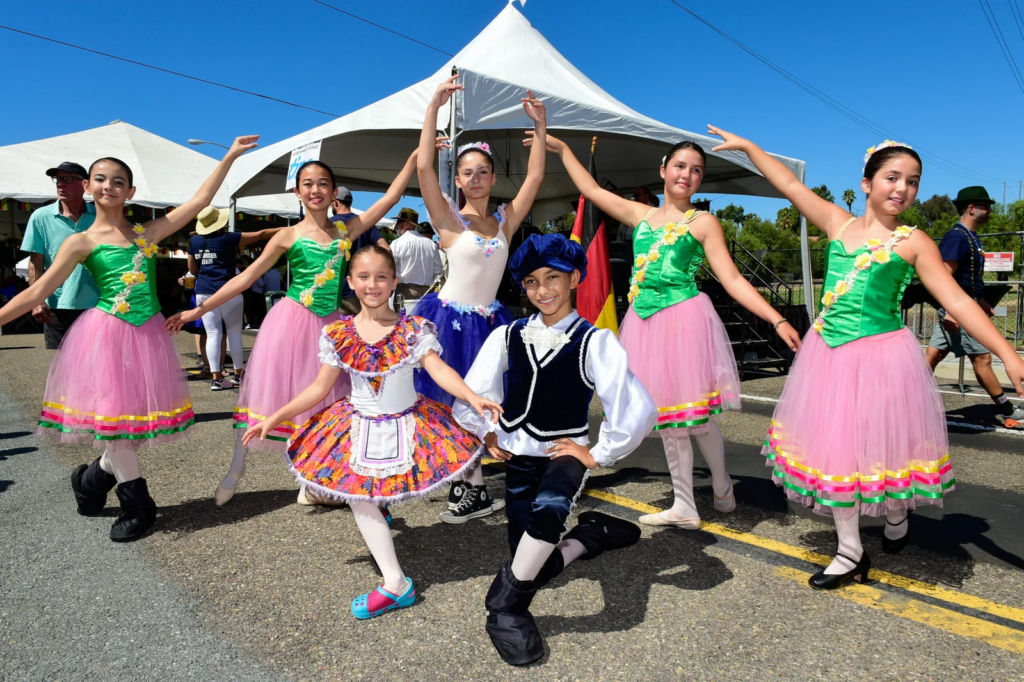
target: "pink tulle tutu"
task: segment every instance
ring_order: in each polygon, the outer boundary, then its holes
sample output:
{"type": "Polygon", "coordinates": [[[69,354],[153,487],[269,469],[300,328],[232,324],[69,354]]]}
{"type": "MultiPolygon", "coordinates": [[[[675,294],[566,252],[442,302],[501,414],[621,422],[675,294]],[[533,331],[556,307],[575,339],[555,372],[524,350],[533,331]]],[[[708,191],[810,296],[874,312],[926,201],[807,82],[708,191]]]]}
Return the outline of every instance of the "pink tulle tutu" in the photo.
{"type": "Polygon", "coordinates": [[[710,416],[724,411],[740,409],[738,370],[729,337],[721,320],[708,297],[704,293],[664,309],[643,320],[630,307],[622,323],[619,340],[628,353],[630,370],[638,377],[659,408],[659,415],[655,430],[670,428],[684,428],[696,433],[706,432],[710,416]]]}
{"type": "MultiPolygon", "coordinates": [[[[319,340],[322,328],[342,318],[338,310],[325,317],[321,317],[290,298],[284,298],[272,307],[261,326],[251,353],[234,413],[234,428],[247,428],[265,419],[292,400],[303,390],[313,383],[320,369],[319,352],[319,340]]],[[[255,438],[248,447],[285,452],[287,448],[287,442],[296,429],[312,416],[350,393],[351,383],[349,376],[343,373],[329,395],[314,407],[281,424],[270,433],[264,441],[255,438]]]]}
{"type": "Polygon", "coordinates": [[[776,484],[785,488],[786,495],[825,515],[859,513],[878,517],[888,509],[913,509],[926,503],[942,506],[944,495],[954,489],[955,480],[949,461],[946,419],[936,383],[912,332],[905,329],[869,336],[832,348],[813,329],[806,335],[777,406],[764,450],[776,484]]]}
{"type": "Polygon", "coordinates": [[[83,313],[69,329],[55,354],[49,369],[38,433],[47,434],[61,442],[74,443],[85,437],[101,448],[109,441],[123,440],[142,445],[155,445],[180,438],[195,421],[187,380],[169,335],[164,327],[165,318],[159,313],[137,327],[95,307],[83,313]]]}

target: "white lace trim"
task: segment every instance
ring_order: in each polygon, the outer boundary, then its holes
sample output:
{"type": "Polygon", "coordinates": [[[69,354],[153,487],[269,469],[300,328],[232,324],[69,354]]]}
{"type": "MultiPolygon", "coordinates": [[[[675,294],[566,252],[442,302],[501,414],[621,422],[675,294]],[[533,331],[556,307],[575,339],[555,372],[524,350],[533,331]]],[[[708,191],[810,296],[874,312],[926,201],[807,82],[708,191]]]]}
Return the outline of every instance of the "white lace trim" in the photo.
{"type": "Polygon", "coordinates": [[[344,369],[342,362],[335,348],[333,340],[329,336],[324,328],[321,332],[319,340],[319,351],[318,358],[321,363],[337,369],[344,369]]]}

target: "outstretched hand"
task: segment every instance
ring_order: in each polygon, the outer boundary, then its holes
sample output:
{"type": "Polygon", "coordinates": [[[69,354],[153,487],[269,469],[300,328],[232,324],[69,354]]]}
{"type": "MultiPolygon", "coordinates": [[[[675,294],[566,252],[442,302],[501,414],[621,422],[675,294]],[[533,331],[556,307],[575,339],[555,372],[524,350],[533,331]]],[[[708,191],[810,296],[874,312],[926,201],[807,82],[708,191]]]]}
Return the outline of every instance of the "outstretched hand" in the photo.
{"type": "Polygon", "coordinates": [[[430,102],[430,106],[439,108],[448,102],[452,95],[457,90],[465,90],[465,85],[457,84],[454,81],[461,77],[458,73],[446,79],[443,83],[439,84],[430,102]]]}
{"type": "Polygon", "coordinates": [[[531,91],[527,90],[528,97],[522,98],[523,106],[525,112],[530,119],[534,121],[536,125],[546,126],[546,111],[545,106],[541,100],[535,97],[531,91]]]}
{"type": "Polygon", "coordinates": [[[474,394],[465,401],[481,416],[489,419],[496,424],[500,414],[504,412],[500,404],[492,400],[484,398],[478,395],[474,394]],[[485,413],[490,410],[490,417],[485,413]]]}
{"type": "Polygon", "coordinates": [[[264,420],[252,426],[246,430],[242,437],[242,444],[247,447],[251,441],[257,438],[262,441],[265,441],[267,436],[274,428],[271,424],[269,420],[264,420]]]}
{"type": "MultiPolygon", "coordinates": [[[[562,150],[566,148],[566,144],[562,141],[546,133],[545,138],[545,145],[548,152],[561,153],[562,150]]],[[[534,131],[525,131],[526,138],[523,141],[524,146],[530,148],[532,147],[534,138],[534,131]]]]}
{"type": "Polygon", "coordinates": [[[172,335],[180,332],[184,325],[193,322],[201,317],[201,314],[195,315],[197,309],[187,311],[181,312],[174,314],[166,320],[165,325],[166,330],[172,335]]]}
{"type": "Polygon", "coordinates": [[[794,352],[799,350],[801,346],[801,341],[799,333],[792,326],[788,321],[784,321],[776,328],[776,332],[779,336],[787,345],[794,352]]]}
{"type": "Polygon", "coordinates": [[[713,152],[734,150],[739,151],[745,151],[748,140],[708,124],[708,134],[713,135],[717,135],[723,139],[723,143],[713,148],[713,152]]]}
{"type": "Polygon", "coordinates": [[[258,147],[258,143],[259,135],[250,135],[246,136],[241,136],[236,138],[228,152],[227,155],[236,158],[250,150],[258,147]]]}

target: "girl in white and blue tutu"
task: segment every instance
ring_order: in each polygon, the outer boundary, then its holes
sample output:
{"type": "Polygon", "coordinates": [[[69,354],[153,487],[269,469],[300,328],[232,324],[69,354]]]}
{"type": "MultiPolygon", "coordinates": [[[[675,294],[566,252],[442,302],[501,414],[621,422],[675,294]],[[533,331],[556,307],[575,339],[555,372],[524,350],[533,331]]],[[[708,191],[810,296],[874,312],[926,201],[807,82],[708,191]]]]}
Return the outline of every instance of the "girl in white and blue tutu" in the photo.
{"type": "MultiPolygon", "coordinates": [[[[433,226],[438,233],[448,259],[449,278],[439,292],[427,294],[417,305],[415,314],[435,323],[446,363],[464,377],[471,367],[480,349],[492,331],[513,321],[512,313],[495,298],[509,255],[509,243],[523,220],[529,213],[542,183],[545,170],[545,155],[543,145],[531,151],[527,174],[515,199],[490,213],[491,190],[497,181],[492,153],[487,143],[475,142],[459,146],[455,163],[456,183],[465,198],[465,206],[460,210],[455,201],[441,190],[435,168],[435,140],[438,112],[456,90],[465,89],[454,76],[439,85],[428,106],[421,136],[417,166],[419,186],[433,226]]],[[[453,485],[449,495],[449,509],[440,516],[444,522],[457,523],[488,515],[503,505],[503,501],[494,501],[486,490],[481,471],[477,468],[468,475],[467,482],[453,485]]],[[[522,100],[525,112],[535,123],[534,136],[543,142],[546,134],[545,106],[528,91],[522,100]]],[[[451,407],[454,398],[437,385],[425,371],[418,370],[415,377],[417,392],[451,407]]]]}

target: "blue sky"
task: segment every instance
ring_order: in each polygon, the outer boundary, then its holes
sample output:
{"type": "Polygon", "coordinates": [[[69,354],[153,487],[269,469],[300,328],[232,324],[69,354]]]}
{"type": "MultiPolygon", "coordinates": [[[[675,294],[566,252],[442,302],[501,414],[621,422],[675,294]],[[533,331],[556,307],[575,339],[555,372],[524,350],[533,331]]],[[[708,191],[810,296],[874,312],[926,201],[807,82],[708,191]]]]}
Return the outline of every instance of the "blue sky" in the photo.
{"type": "MultiPolygon", "coordinates": [[[[954,193],[965,185],[984,184],[994,197],[1017,199],[1024,139],[1019,130],[1024,101],[978,3],[965,0],[900,3],[866,0],[857,3],[682,0],[692,10],[820,90],[915,145],[971,170],[952,172],[926,159],[921,194],[954,193]]],[[[0,0],[0,23],[335,113],[346,114],[432,74],[447,57],[307,0],[242,0],[96,4],[67,2],[46,5],[0,0]]],[[[665,0],[529,0],[523,13],[542,34],[576,66],[615,97],[644,114],[680,128],[702,133],[709,122],[753,139],[767,149],[808,161],[808,184],[826,183],[837,198],[845,188],[855,188],[862,209],[859,180],[864,150],[881,139],[825,106],[665,0]]],[[[191,136],[228,143],[237,134],[258,132],[268,144],[327,121],[329,117],[141,68],[0,30],[0,62],[7,67],[0,118],[0,146],[87,129],[121,119],[182,144],[191,136]]],[[[505,7],[505,0],[452,0],[440,2],[330,0],[333,4],[454,54],[505,7]]],[[[1024,41],[1006,0],[989,0],[1016,60],[1024,68],[1024,41]]],[[[716,195],[713,208],[733,201],[772,219],[783,201],[716,195]]],[[[373,197],[357,195],[357,207],[373,197]]]]}

